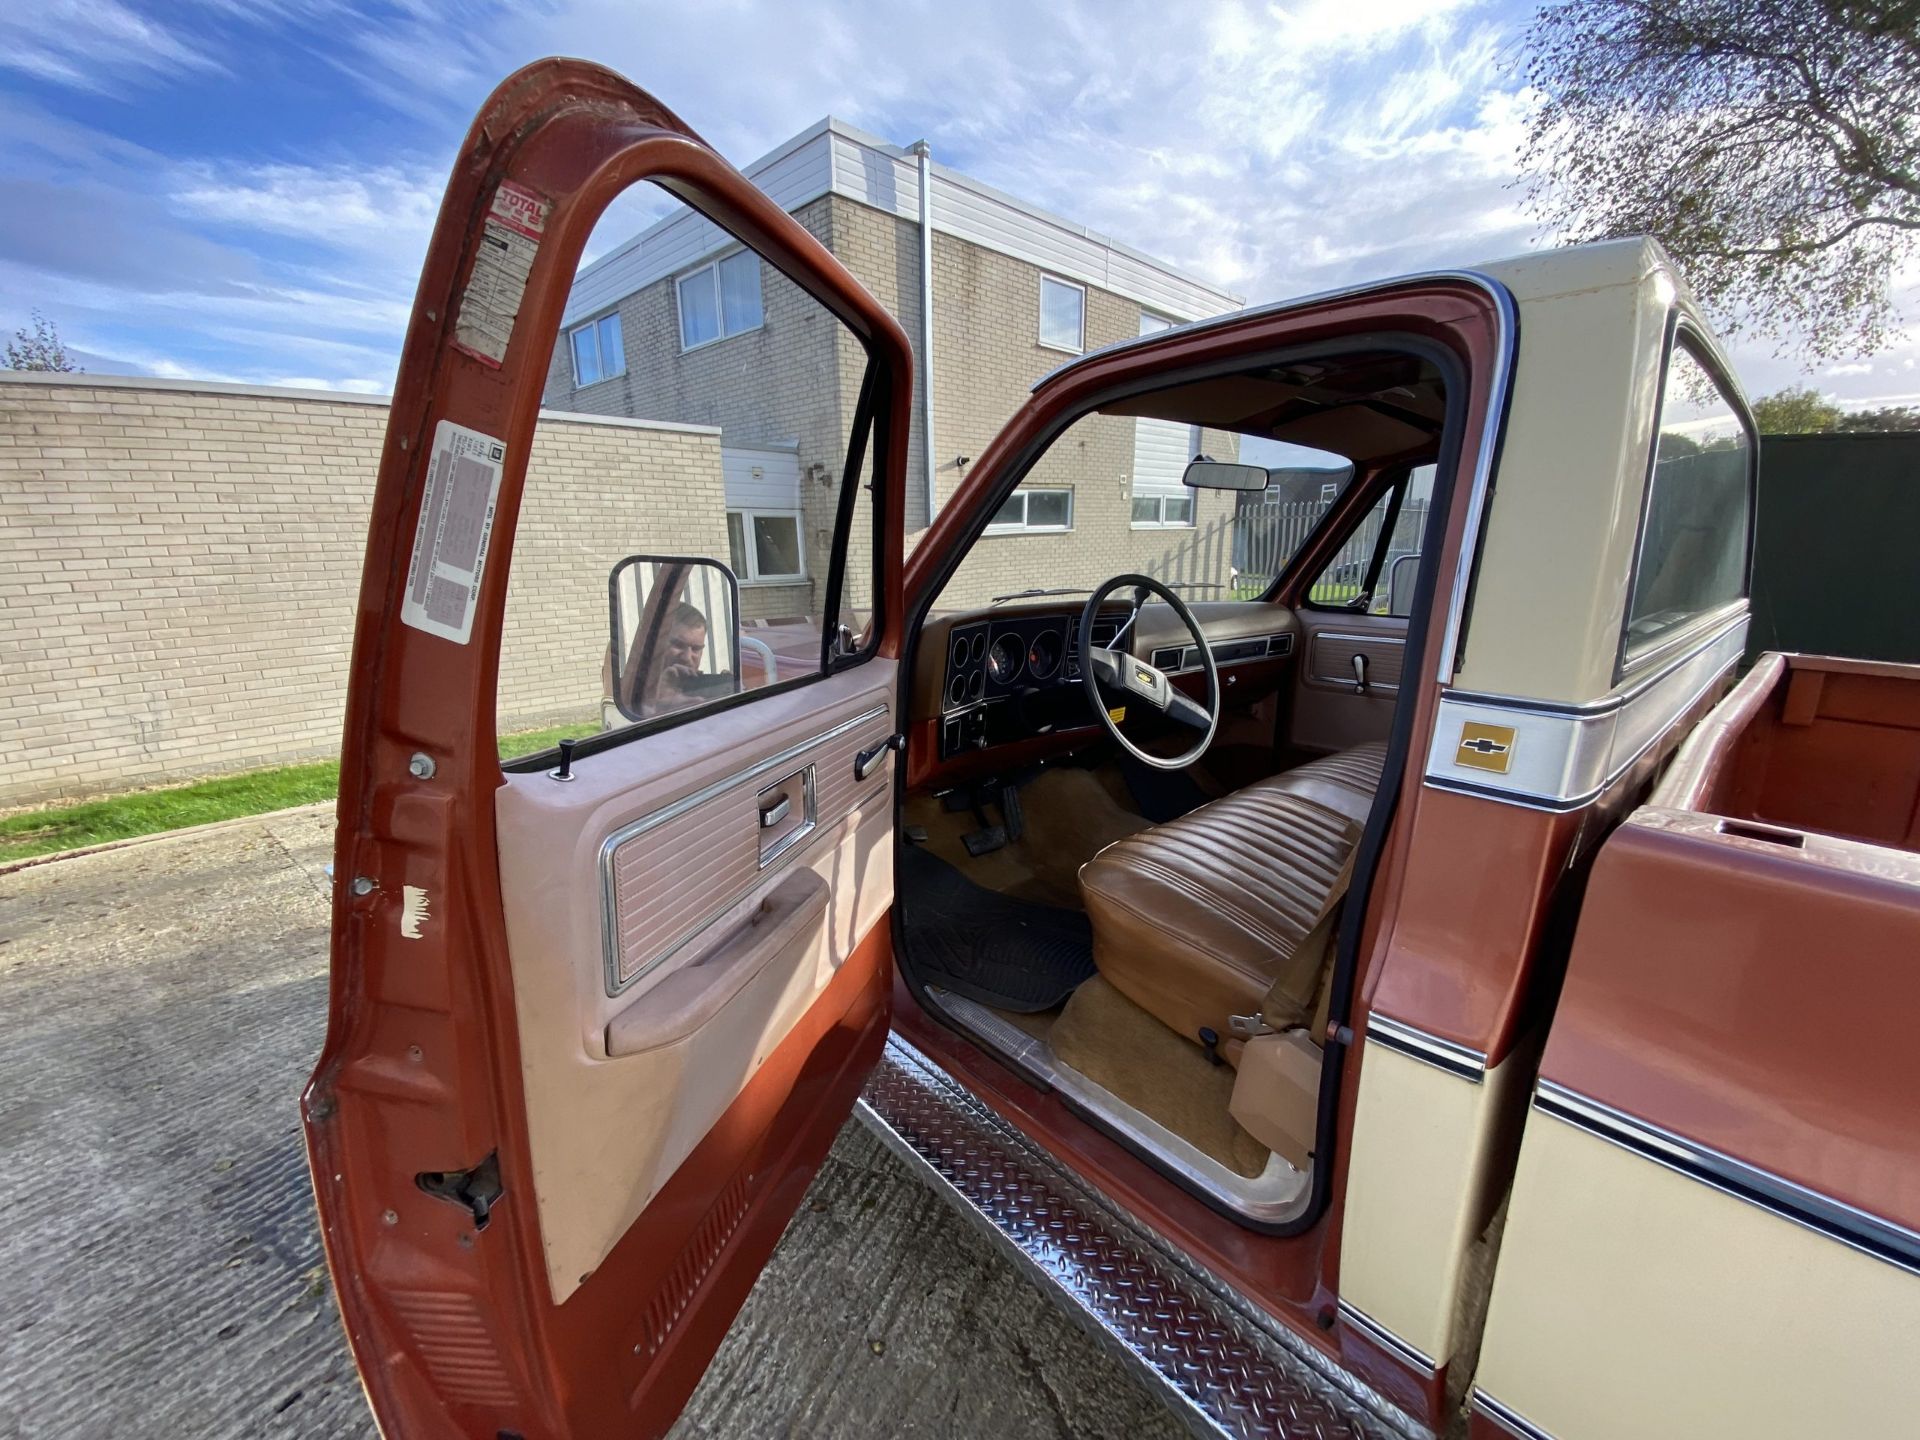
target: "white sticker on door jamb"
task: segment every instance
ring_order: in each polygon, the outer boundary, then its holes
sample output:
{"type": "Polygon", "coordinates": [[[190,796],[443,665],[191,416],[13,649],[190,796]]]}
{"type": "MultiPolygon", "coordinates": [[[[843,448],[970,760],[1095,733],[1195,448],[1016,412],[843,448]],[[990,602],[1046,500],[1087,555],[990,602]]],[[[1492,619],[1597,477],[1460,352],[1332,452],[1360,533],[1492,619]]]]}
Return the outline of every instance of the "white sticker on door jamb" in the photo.
{"type": "Polygon", "coordinates": [[[495,438],[442,419],[439,423],[426,469],[426,481],[401,610],[402,623],[463,645],[469,642],[474,605],[485,569],[504,457],[504,444],[495,438]]]}
{"type": "Polygon", "coordinates": [[[509,343],[551,205],[543,196],[512,181],[502,181],[494,193],[476,250],[474,262],[456,311],[453,343],[456,348],[495,369],[500,367],[509,343]]]}

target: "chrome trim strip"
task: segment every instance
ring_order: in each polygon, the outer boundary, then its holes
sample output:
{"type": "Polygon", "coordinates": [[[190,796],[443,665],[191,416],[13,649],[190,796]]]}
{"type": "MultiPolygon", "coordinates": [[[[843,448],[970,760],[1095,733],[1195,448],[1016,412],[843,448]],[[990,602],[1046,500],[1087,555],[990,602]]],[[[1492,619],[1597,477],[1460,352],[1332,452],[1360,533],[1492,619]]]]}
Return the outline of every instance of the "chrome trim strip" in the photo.
{"type": "Polygon", "coordinates": [[[1472,1389],[1472,1406],[1497,1427],[1518,1440],[1555,1440],[1550,1433],[1533,1424],[1477,1386],[1472,1389]]]}
{"type": "MultiPolygon", "coordinates": [[[[614,869],[614,852],[626,841],[677,818],[715,798],[800,757],[813,748],[888,713],[888,706],[877,705],[831,728],[693,792],[612,831],[601,841],[598,864],[601,879],[603,958],[603,978],[607,996],[616,997],[684,946],[699,930],[680,937],[662,953],[624,981],[619,981],[618,910],[614,869]]],[[[753,886],[714,909],[717,915],[737,903],[753,886]]]]}
{"type": "Polygon", "coordinates": [[[1483,1053],[1436,1036],[1373,1010],[1368,1017],[1363,1038],[1475,1084],[1483,1083],[1487,1068],[1487,1057],[1483,1053]]]}
{"type": "Polygon", "coordinates": [[[1374,1343],[1429,1377],[1437,1374],[1440,1368],[1434,1360],[1343,1298],[1338,1303],[1338,1312],[1344,1322],[1351,1324],[1368,1336],[1374,1343]]]}
{"type": "Polygon", "coordinates": [[[1304,1440],[1408,1440],[1431,1434],[1386,1397],[1139,1221],[1015,1128],[909,1043],[891,1034],[855,1112],[877,1138],[1065,1308],[1065,1312],[1159,1396],[1196,1435],[1235,1437],[1297,1436],[1304,1440]]]}
{"type": "Polygon", "coordinates": [[[1505,424],[1518,341],[1518,307],[1508,287],[1488,274],[1470,269],[1418,272],[1321,292],[1191,322],[1145,336],[1130,337],[1082,354],[1046,372],[1031,386],[1032,393],[1094,359],[1167,338],[1201,333],[1252,318],[1279,314],[1319,304],[1438,281],[1464,282],[1483,290],[1494,303],[1498,323],[1495,361],[1489,381],[1487,411],[1470,486],[1460,554],[1447,593],[1447,618],[1435,673],[1439,683],[1448,684],[1456,670],[1463,628],[1466,595],[1477,558],[1495,455],[1505,424]]]}
{"type": "Polygon", "coordinates": [[[761,790],[756,798],[761,798],[797,777],[801,778],[803,798],[803,815],[799,823],[769,846],[762,849],[757,868],[762,872],[777,862],[782,856],[812,833],[817,826],[818,818],[815,779],[816,765],[809,763],[761,790]]]}
{"type": "Polygon", "coordinates": [[[1576,707],[1450,690],[1443,693],[1430,739],[1424,779],[1428,786],[1531,808],[1560,812],[1581,808],[1600,796],[1660,740],[1674,720],[1695,706],[1740,660],[1745,650],[1748,618],[1744,610],[1697,640],[1693,648],[1656,671],[1587,705],[1576,707]],[[1459,765],[1455,756],[1463,726],[1470,722],[1505,726],[1515,731],[1509,771],[1501,773],[1459,765]]]}
{"type": "Polygon", "coordinates": [[[1737,1159],[1548,1080],[1538,1081],[1532,1108],[1715,1189],[1905,1271],[1920,1276],[1920,1233],[1737,1159]]]}

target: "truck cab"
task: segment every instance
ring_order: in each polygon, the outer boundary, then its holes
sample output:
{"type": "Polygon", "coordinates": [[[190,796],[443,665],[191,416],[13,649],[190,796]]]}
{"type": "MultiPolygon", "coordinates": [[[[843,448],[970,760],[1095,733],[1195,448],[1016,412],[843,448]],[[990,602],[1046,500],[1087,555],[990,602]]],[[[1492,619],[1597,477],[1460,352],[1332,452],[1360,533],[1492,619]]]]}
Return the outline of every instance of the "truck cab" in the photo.
{"type": "MultiPolygon", "coordinates": [[[[593,65],[546,60],[508,79],[476,120],[452,177],[409,329],[369,535],[344,744],[329,1037],[303,1102],[318,1207],[342,1314],[375,1413],[389,1434],[662,1434],[682,1407],[841,1124],[854,1110],[1207,1429],[1259,1435],[1311,1420],[1329,1433],[1800,1434],[1822,1420],[1883,1428],[1917,1398],[1901,1360],[1920,1324],[1920,1140],[1909,1111],[1920,1062],[1904,1035],[1920,932],[1920,671],[1766,656],[1743,679],[1757,442],[1744,398],[1711,331],[1658,245],[1635,239],[1384,281],[1160,330],[1069,360],[1039,380],[908,547],[914,355],[902,326],[819,242],[650,96],[593,65]],[[697,409],[752,376],[773,423],[821,448],[800,522],[826,573],[790,614],[746,614],[761,534],[688,522],[655,554],[610,519],[625,493],[543,495],[529,479],[542,395],[580,253],[610,200],[645,182],[719,232],[712,314],[760,317],[735,340],[686,329],[657,351],[633,323],[621,343],[634,390],[697,409]],[[1140,435],[1186,431],[1193,537],[1114,520],[1084,466],[1140,435]],[[497,699],[526,649],[574,646],[591,723],[555,749],[499,761],[497,699]],[[518,527],[571,526],[608,623],[517,613],[509,584],[518,527]],[[1326,494],[1289,530],[1251,453],[1276,444],[1327,458],[1326,494]],[[758,293],[729,291],[728,255],[757,256],[758,293]],[[781,334],[819,346],[820,365],[777,363],[781,334]],[[1817,1339],[1828,1384],[1800,1379],[1817,1339]]],[[[693,504],[660,480],[659,512],[693,504]]]]}

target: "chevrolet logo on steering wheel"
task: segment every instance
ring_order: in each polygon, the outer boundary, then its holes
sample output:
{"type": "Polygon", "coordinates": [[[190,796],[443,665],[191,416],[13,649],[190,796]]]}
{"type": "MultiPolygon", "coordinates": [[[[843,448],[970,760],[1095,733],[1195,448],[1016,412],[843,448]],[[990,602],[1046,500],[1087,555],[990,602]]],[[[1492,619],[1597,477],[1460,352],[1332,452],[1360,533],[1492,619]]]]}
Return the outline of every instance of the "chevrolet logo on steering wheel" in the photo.
{"type": "Polygon", "coordinates": [[[1136,667],[1136,678],[1139,683],[1149,686],[1153,685],[1154,675],[1152,671],[1136,667]]]}

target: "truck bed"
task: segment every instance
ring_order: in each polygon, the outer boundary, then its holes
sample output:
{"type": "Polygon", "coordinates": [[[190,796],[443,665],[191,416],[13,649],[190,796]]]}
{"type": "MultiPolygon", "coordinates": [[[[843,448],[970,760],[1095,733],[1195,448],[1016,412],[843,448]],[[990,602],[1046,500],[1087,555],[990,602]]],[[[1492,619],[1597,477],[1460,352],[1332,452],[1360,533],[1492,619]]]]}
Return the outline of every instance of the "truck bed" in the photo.
{"type": "Polygon", "coordinates": [[[1769,653],[1693,734],[1651,802],[1658,807],[1710,813],[1735,826],[1814,833],[1920,853],[1920,666],[1769,653]]]}

